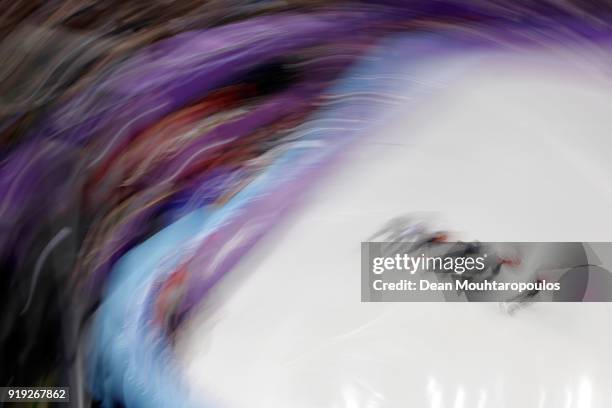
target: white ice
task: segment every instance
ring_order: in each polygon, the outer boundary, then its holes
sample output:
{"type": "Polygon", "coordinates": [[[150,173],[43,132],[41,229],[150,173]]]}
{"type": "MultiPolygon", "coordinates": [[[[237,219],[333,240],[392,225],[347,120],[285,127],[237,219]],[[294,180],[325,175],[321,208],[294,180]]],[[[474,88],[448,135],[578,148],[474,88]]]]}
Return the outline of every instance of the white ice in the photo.
{"type": "Polygon", "coordinates": [[[443,303],[360,303],[360,243],[393,216],[414,212],[455,233],[458,238],[491,241],[612,241],[612,78],[595,63],[572,56],[503,56],[491,53],[464,76],[415,108],[412,104],[356,147],[320,185],[296,214],[273,233],[222,282],[183,333],[177,350],[195,391],[214,396],[224,407],[247,408],[612,408],[612,308],[610,304],[535,304],[510,316],[501,312],[497,304],[443,303]]]}

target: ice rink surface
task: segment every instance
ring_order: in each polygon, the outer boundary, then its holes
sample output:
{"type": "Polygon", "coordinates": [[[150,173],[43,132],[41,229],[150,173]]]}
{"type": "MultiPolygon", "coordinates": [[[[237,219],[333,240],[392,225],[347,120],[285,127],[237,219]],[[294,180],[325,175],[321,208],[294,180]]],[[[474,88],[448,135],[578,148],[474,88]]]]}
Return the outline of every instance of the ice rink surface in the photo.
{"type": "Polygon", "coordinates": [[[496,303],[360,303],[360,243],[392,217],[412,212],[455,234],[456,239],[490,241],[612,241],[612,138],[612,78],[609,72],[576,56],[565,58],[490,54],[456,81],[416,106],[407,107],[355,147],[309,197],[307,202],[275,231],[220,284],[179,338],[178,352],[195,390],[215,397],[223,407],[310,408],[608,408],[612,406],[612,304],[533,304],[511,316],[502,312],[496,303]]]}

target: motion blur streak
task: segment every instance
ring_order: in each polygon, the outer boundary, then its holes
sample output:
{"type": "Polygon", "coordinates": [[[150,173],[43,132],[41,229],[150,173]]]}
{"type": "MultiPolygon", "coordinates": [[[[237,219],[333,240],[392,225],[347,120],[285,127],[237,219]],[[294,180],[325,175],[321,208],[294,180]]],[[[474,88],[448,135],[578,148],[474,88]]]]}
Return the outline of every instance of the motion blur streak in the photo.
{"type": "MultiPolygon", "coordinates": [[[[182,407],[215,406],[211,397],[187,388],[173,353],[173,336],[212,287],[295,205],[317,178],[323,177],[355,140],[380,123],[398,103],[418,103],[418,97],[435,90],[437,85],[404,74],[409,65],[476,49],[517,50],[556,46],[575,47],[608,56],[612,5],[605,1],[430,1],[303,1],[192,0],[178,1],[17,1],[0,1],[0,57],[0,259],[2,274],[0,281],[0,386],[71,386],[73,406],[182,407]],[[415,91],[410,96],[399,92],[409,87],[415,91]]],[[[591,385],[585,378],[576,393],[580,406],[589,406],[591,385]]],[[[431,405],[441,404],[437,384],[431,383],[431,405]]],[[[458,389],[455,406],[466,405],[465,391],[458,389]]]]}

